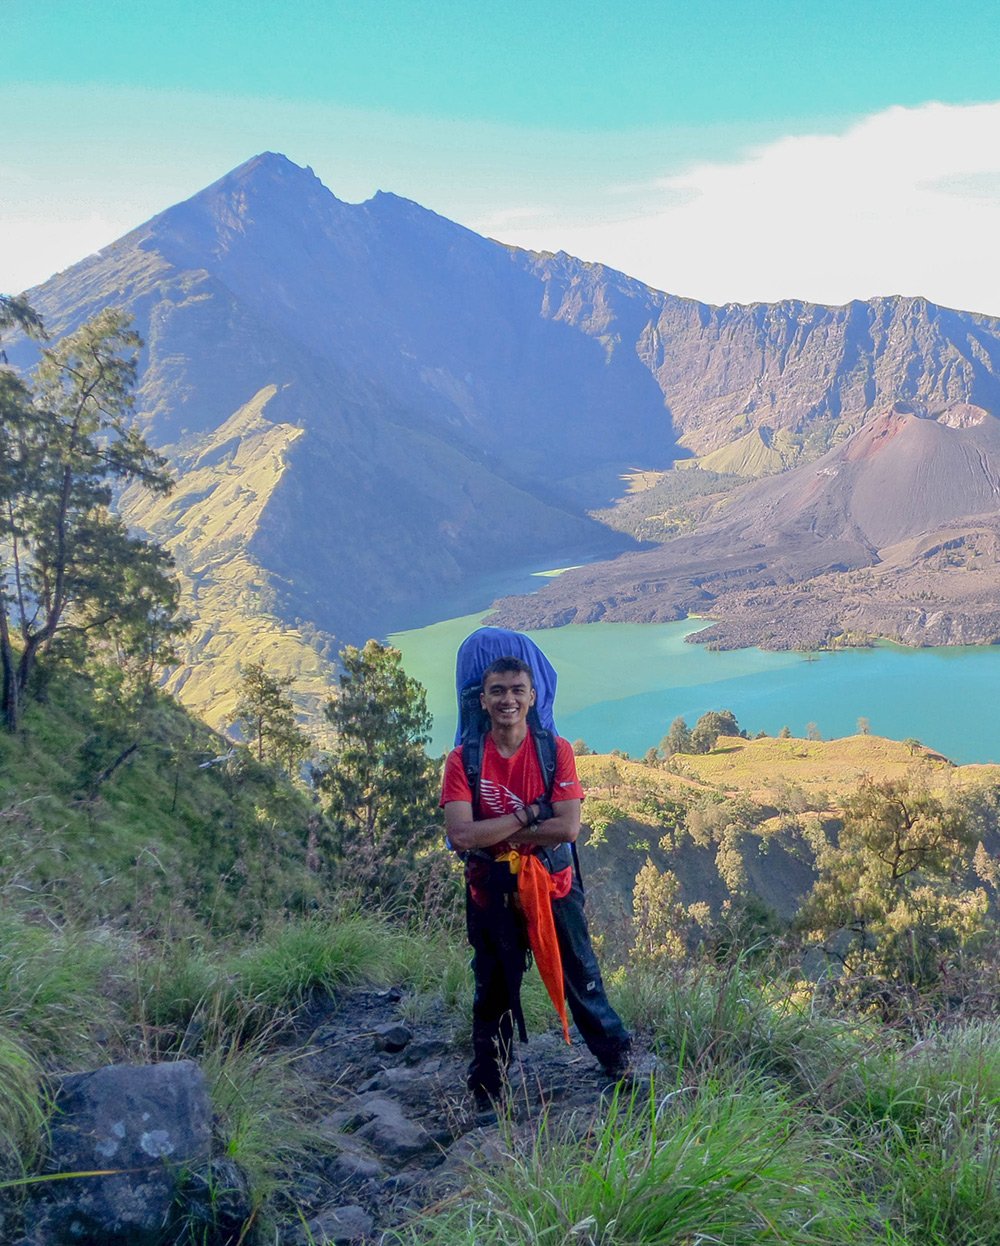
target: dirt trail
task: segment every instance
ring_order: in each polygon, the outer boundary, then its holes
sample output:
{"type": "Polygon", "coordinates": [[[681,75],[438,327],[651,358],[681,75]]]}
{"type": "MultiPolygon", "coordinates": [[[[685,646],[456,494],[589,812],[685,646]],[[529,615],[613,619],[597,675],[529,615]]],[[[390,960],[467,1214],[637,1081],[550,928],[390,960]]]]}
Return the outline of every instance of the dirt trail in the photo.
{"type": "MultiPolygon", "coordinates": [[[[330,1152],[312,1172],[297,1174],[290,1194],[307,1219],[314,1242],[377,1243],[385,1233],[463,1189],[470,1164],[479,1167],[502,1156],[503,1136],[494,1119],[477,1113],[465,1086],[465,1070],[469,1055],[449,1025],[412,1024],[403,1019],[404,993],[392,989],[354,991],[316,1002],[303,1019],[301,1072],[315,1087],[315,1111],[330,1152]]],[[[516,1128],[530,1129],[545,1109],[552,1118],[573,1112],[583,1123],[606,1103],[607,1081],[577,1034],[571,1048],[554,1032],[530,1036],[529,1043],[517,1045],[511,1069],[511,1118],[516,1128]]],[[[287,1225],[284,1243],[304,1243],[310,1241],[299,1220],[287,1225]]]]}

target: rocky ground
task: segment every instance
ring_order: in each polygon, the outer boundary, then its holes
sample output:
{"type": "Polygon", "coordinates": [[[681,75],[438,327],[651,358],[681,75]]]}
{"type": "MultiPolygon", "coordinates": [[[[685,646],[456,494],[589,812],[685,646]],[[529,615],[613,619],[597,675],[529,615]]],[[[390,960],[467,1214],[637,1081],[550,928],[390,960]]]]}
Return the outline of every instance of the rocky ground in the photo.
{"type": "Polygon", "coordinates": [[[306,1055],[296,1063],[315,1089],[314,1104],[327,1152],[313,1172],[296,1174],[289,1193],[308,1225],[308,1233],[298,1217],[287,1219],[282,1242],[378,1243],[385,1232],[419,1218],[423,1211],[462,1195],[471,1169],[501,1158],[510,1129],[530,1129],[545,1109],[551,1119],[571,1114],[582,1123],[607,1103],[608,1083],[578,1036],[568,1048],[556,1032],[531,1036],[529,1043],[517,1047],[511,1071],[509,1122],[478,1112],[465,1087],[466,1047],[442,1024],[412,1024],[402,1019],[404,998],[399,989],[357,991],[316,1002],[305,1016],[301,1039],[306,1055]]]}

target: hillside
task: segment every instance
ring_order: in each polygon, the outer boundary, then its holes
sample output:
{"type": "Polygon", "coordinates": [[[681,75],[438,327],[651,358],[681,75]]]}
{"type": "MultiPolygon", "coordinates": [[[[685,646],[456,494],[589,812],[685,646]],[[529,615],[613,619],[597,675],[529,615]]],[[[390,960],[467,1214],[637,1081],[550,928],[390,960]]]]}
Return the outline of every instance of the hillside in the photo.
{"type": "Polygon", "coordinates": [[[197,720],[169,697],[159,697],[135,729],[136,750],[104,781],[94,782],[122,746],[112,713],[87,680],[58,671],[51,676],[43,702],[29,702],[22,732],[13,737],[0,731],[0,908],[10,920],[46,921],[55,928],[111,922],[118,928],[181,941],[214,926],[227,931],[250,930],[283,906],[295,911],[314,903],[322,888],[306,861],[313,805],[283,779],[197,720]]]}
{"type": "MultiPolygon", "coordinates": [[[[205,1243],[333,1240],[526,1245],[549,1223],[553,1241],[576,1240],[585,1217],[603,1218],[607,1243],[686,1242],[711,1217],[750,1245],[773,1241],[772,1224],[790,1211],[795,1243],[900,1246],[902,1225],[911,1246],[978,1245],[996,1219],[980,1193],[994,1177],[997,1040],[989,975],[948,950],[947,1017],[932,1012],[942,995],[907,993],[905,1014],[884,1025],[863,1000],[850,1012],[779,959],[791,914],[813,880],[812,855],[836,830],[841,804],[865,775],[907,779],[941,793],[997,790],[1000,767],[956,767],[916,745],[863,736],[831,742],[720,737],[713,751],[648,765],[612,755],[580,757],[590,834],[580,853],[609,989],[634,1035],[639,1059],[631,1082],[612,1087],[580,1048],[560,1041],[541,982],[532,974],[523,992],[530,1039],[515,1050],[509,1103],[479,1114],[463,1089],[471,995],[457,868],[442,850],[423,857],[388,916],[339,891],[336,870],[316,867],[317,809],[251,758],[215,753],[224,743],[164,697],[150,713],[138,752],[91,795],[85,790],[107,711],[80,677],[57,672],[43,701],[31,703],[22,736],[0,738],[0,1235],[18,1246],[66,1241],[60,1223],[92,1246],[111,1240],[89,1213],[105,1180],[139,1192],[130,1214],[182,1217],[190,1239],[205,1243]],[[212,1119],[212,1147],[165,1196],[144,1182],[148,1156],[119,1172],[104,1152],[98,1172],[59,1168],[65,1129],[51,1128],[53,1092],[76,1081],[67,1072],[100,1069],[104,1085],[154,1068],[197,1079],[212,1119]],[[678,877],[683,920],[698,921],[711,940],[704,951],[640,947],[632,914],[632,888],[647,859],[678,877]],[[686,1213],[680,1232],[621,1223],[644,1180],[662,1201],[681,1179],[686,1213]],[[952,1191],[959,1161],[975,1194],[959,1218],[971,1235],[940,1237],[942,1196],[922,1203],[928,1181],[952,1191]]],[[[994,817],[982,823],[995,901],[1000,856],[994,817]]],[[[176,1112],[147,1089],[142,1122],[176,1112]]],[[[137,1119],[140,1108],[116,1103],[112,1121],[137,1119]]]]}
{"type": "MultiPolygon", "coordinates": [[[[617,932],[630,920],[634,881],[646,858],[677,875],[684,904],[707,903],[717,916],[736,893],[750,894],[786,921],[792,919],[815,881],[816,844],[837,831],[845,799],[854,795],[863,779],[905,780],[945,798],[995,789],[1000,780],[1000,765],[956,765],[914,742],[897,742],[866,734],[830,741],[800,739],[719,737],[716,748],[705,754],[676,754],[665,767],[608,756],[579,756],[578,769],[586,791],[583,863],[594,884],[593,906],[598,922],[617,932]]],[[[992,818],[981,829],[987,852],[1000,859],[1000,832],[992,818]]]]}
{"type": "MultiPolygon", "coordinates": [[[[88,797],[88,782],[116,748],[111,742],[102,749],[104,711],[84,681],[58,674],[44,704],[30,704],[23,737],[0,736],[0,895],[19,896],[17,909],[34,893],[56,919],[103,920],[120,911],[139,927],[193,930],[206,920],[225,929],[256,925],[277,908],[311,906],[326,884],[310,835],[318,826],[316,804],[194,719],[168,697],[160,700],[139,737],[139,748],[120,770],[88,797]]],[[[630,917],[633,883],[647,856],[677,874],[686,903],[707,902],[716,914],[732,892],[717,861],[720,844],[736,851],[750,892],[789,919],[813,882],[814,834],[837,825],[843,802],[865,777],[908,780],[946,797],[1000,786],[1000,765],[956,765],[917,744],[861,735],[835,740],[721,737],[712,753],[675,755],[667,764],[652,765],[615,756],[580,756],[577,764],[588,795],[581,852],[584,875],[594,883],[590,906],[598,926],[617,932],[630,917]],[[730,825],[738,827],[738,842],[726,840],[730,825]]],[[[989,851],[1000,856],[998,833],[993,826],[983,831],[989,851]]]]}

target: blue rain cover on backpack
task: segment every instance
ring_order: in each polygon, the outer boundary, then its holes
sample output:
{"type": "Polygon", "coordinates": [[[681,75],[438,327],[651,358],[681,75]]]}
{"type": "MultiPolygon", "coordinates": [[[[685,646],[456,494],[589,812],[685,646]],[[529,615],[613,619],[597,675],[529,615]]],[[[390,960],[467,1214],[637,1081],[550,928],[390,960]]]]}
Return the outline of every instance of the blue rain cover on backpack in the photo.
{"type": "Polygon", "coordinates": [[[458,701],[458,718],[455,742],[457,746],[463,741],[463,691],[480,687],[484,670],[494,661],[502,657],[515,657],[527,663],[531,669],[536,692],[535,708],[540,726],[558,735],[553,718],[553,710],[557,681],[556,671],[534,641],[522,633],[497,627],[481,627],[467,637],[459,647],[456,664],[456,689],[458,701]]]}

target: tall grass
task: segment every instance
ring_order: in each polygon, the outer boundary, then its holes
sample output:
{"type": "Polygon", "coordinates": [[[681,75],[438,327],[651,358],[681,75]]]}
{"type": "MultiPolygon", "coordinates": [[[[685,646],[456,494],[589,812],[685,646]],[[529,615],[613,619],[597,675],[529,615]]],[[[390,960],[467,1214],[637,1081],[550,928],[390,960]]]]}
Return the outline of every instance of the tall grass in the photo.
{"type": "Polygon", "coordinates": [[[690,1246],[722,1242],[728,1246],[785,1243],[789,1246],[848,1246],[873,1241],[869,1214],[848,1185],[845,1158],[835,1142],[792,1111],[782,1093],[752,1080],[728,1088],[707,1085],[616,1101],[581,1140],[575,1127],[557,1128],[545,1120],[525,1140],[508,1131],[508,1159],[498,1170],[474,1172],[467,1204],[410,1226],[394,1240],[438,1246],[525,1246],[537,1243],[580,1246],[690,1246]]]}
{"type": "Polygon", "coordinates": [[[382,971],[389,956],[389,933],[384,922],[376,918],[349,914],[330,918],[309,918],[280,923],[268,927],[255,943],[229,961],[229,967],[242,995],[276,1007],[300,1004],[311,992],[322,990],[328,993],[355,984],[382,971]]]}
{"type": "Polygon", "coordinates": [[[885,1048],[843,1072],[840,1111],[854,1133],[865,1159],[865,1171],[859,1175],[891,1210],[892,1219],[913,1246],[998,1246],[1000,1242],[1000,1022],[969,1024],[940,1032],[906,1051],[885,1048]]]}
{"type": "Polygon", "coordinates": [[[25,1172],[33,1162],[43,1142],[47,1110],[41,1082],[41,1071],[32,1057],[14,1037],[0,1028],[0,1179],[25,1172]]]}
{"type": "Polygon", "coordinates": [[[70,1063],[92,1049],[94,1030],[107,1021],[113,1009],[108,991],[114,989],[112,980],[123,965],[123,941],[104,927],[90,931],[36,924],[12,912],[0,911],[0,1024],[18,1032],[37,1058],[70,1063]]]}
{"type": "Polygon", "coordinates": [[[872,1038],[867,1025],[814,1008],[811,992],[800,983],[762,982],[753,966],[741,960],[722,966],[708,961],[669,969],[636,966],[611,978],[615,997],[628,1024],[650,1035],[653,1047],[666,1065],[677,1069],[680,1080],[696,1081],[723,1073],[728,1077],[751,1075],[774,1079],[799,1094],[815,1091],[843,1067],[856,1061],[872,1038]]]}
{"type": "Polygon", "coordinates": [[[270,1201],[280,1189],[284,1179],[309,1165],[311,1155],[324,1147],[323,1136],[315,1122],[310,1089],[296,1073],[296,1053],[292,1050],[275,1051],[268,1030],[258,1031],[245,1042],[216,1041],[208,1043],[201,1064],[207,1079],[219,1129],[225,1140],[226,1157],[237,1162],[247,1177],[255,1209],[270,1201]]]}

